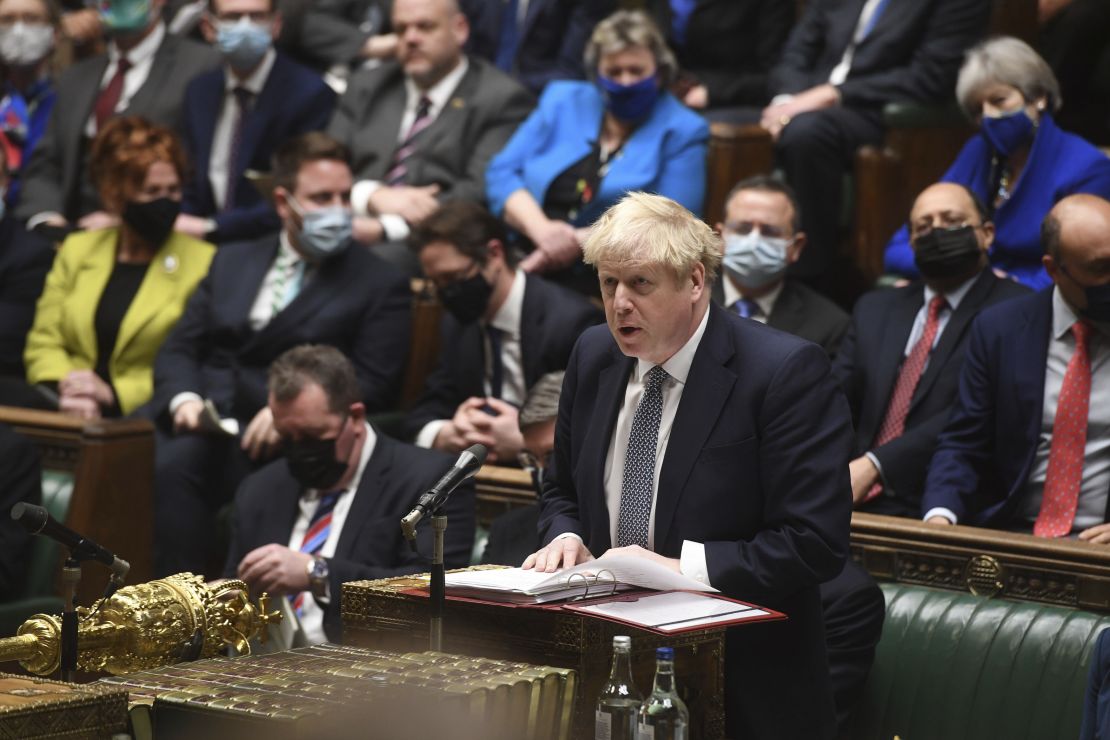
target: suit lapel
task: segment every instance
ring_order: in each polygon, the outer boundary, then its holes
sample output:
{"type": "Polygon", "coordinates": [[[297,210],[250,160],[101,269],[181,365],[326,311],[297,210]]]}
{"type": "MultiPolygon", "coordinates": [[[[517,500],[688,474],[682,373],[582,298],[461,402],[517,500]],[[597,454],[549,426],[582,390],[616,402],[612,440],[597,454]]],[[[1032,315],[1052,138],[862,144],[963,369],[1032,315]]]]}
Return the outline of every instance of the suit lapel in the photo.
{"type": "Polygon", "coordinates": [[[1030,462],[1035,452],[1043,418],[1044,392],[1049,346],[1052,339],[1052,296],[1054,291],[1050,288],[1043,292],[1042,299],[1033,304],[1033,310],[1026,315],[1023,332],[1014,335],[1029,339],[1030,347],[1016,348],[1010,356],[1016,359],[1015,368],[1016,408],[1012,418],[1029,420],[1026,435],[1030,451],[1030,462]]]}
{"type": "Polygon", "coordinates": [[[540,361],[542,354],[542,338],[544,337],[545,305],[538,293],[542,288],[536,279],[530,276],[525,276],[525,288],[520,326],[520,340],[522,369],[524,377],[525,392],[538,380],[541,372],[540,361]]]}
{"type": "Polygon", "coordinates": [[[526,12],[526,16],[518,34],[518,38],[521,43],[528,38],[532,28],[536,23],[541,14],[542,9],[545,4],[544,0],[530,0],[526,12]]]}
{"type": "Polygon", "coordinates": [[[726,323],[727,318],[716,306],[709,306],[710,315],[706,331],[696,352],[673,423],[659,479],[656,509],[654,542],[657,552],[666,541],[686,481],[709,436],[725,406],[723,402],[730,394],[737,377],[724,366],[735,353],[726,323]]]}
{"type": "Polygon", "coordinates": [[[249,258],[240,264],[230,266],[228,280],[243,288],[229,291],[228,305],[219,307],[220,313],[226,317],[229,323],[238,326],[247,326],[250,318],[250,313],[266,275],[275,260],[279,245],[279,238],[272,237],[267,241],[261,241],[248,251],[242,252],[249,258]]]}
{"type": "Polygon", "coordinates": [[[588,534],[587,544],[595,548],[599,542],[605,544],[605,549],[614,545],[610,540],[610,523],[607,506],[605,502],[604,468],[618,414],[624,399],[626,385],[635,362],[633,358],[625,357],[619,350],[614,342],[611,348],[611,363],[598,374],[598,402],[593,407],[589,427],[581,448],[583,485],[579,485],[579,500],[581,504],[595,507],[593,519],[596,523],[588,534]]]}
{"type": "Polygon", "coordinates": [[[249,169],[256,150],[265,136],[267,127],[274,119],[273,111],[280,109],[282,103],[284,63],[283,57],[278,54],[263,86],[245,121],[239,148],[236,177],[240,178],[245,170],[249,169]]]}
{"type": "Polygon", "coordinates": [[[349,247],[343,255],[337,258],[323,261],[315,267],[315,275],[308,275],[306,266],[305,285],[287,306],[283,309],[264,327],[251,340],[252,345],[266,341],[273,336],[279,337],[295,335],[293,328],[302,324],[335,296],[342,294],[348,282],[354,279],[356,271],[346,269],[354,249],[361,249],[357,244],[349,247]]]}
{"type": "Polygon", "coordinates": [[[386,81],[379,95],[367,100],[367,107],[374,109],[365,113],[359,120],[366,121],[366,126],[361,135],[362,143],[359,148],[363,148],[376,159],[372,162],[355,162],[356,172],[364,169],[372,179],[382,179],[388,171],[392,157],[399,145],[401,124],[406,104],[406,96],[402,73],[398,69],[396,74],[386,81]]]}
{"type": "Polygon", "coordinates": [[[149,111],[158,109],[151,102],[155,97],[164,94],[168,78],[174,71],[176,43],[167,31],[166,36],[155,53],[147,78],[129,102],[124,115],[132,115],[145,111],[149,111]]]}
{"type": "Polygon", "coordinates": [[[212,143],[215,136],[215,128],[222,109],[226,80],[222,69],[212,76],[216,84],[198,88],[197,110],[184,110],[184,115],[190,117],[195,128],[194,142],[197,148],[193,154],[196,170],[194,177],[199,186],[199,191],[208,194],[204,196],[214,204],[214,197],[211,192],[211,185],[209,179],[210,162],[212,154],[212,143]]]}
{"type": "Polygon", "coordinates": [[[173,236],[157,254],[149,266],[137,292],[122,320],[112,356],[118,358],[127,346],[138,334],[165,306],[174,302],[180,289],[180,276],[183,263],[179,239],[173,236]]]}
{"type": "Polygon", "coordinates": [[[787,280],[783,284],[782,290],[772,309],[771,313],[766,323],[772,327],[796,335],[805,323],[805,317],[803,308],[791,281],[787,280]]]}
{"type": "MultiPolygon", "coordinates": [[[[65,108],[74,112],[63,120],[69,120],[72,129],[69,134],[73,142],[79,141],[83,136],[86,124],[93,111],[96,99],[100,91],[100,84],[109,62],[106,53],[99,56],[96,64],[91,64],[87,71],[87,76],[78,84],[73,86],[73,100],[65,100],[65,108]]],[[[60,121],[63,117],[58,115],[60,111],[56,109],[51,115],[60,121]]]]}
{"type": "Polygon", "coordinates": [[[879,415],[875,422],[876,432],[888,405],[904,358],[906,343],[911,333],[916,316],[924,301],[923,286],[919,283],[914,283],[898,297],[884,326],[883,336],[879,345],[880,349],[875,380],[875,390],[882,402],[877,411],[879,415]]]}
{"type": "Polygon", "coordinates": [[[381,492],[385,490],[394,457],[392,443],[379,433],[376,438],[375,448],[372,452],[364,470],[347,515],[333,556],[342,559],[350,556],[355,544],[359,539],[360,531],[365,523],[375,518],[375,513],[382,500],[381,492]]]}
{"type": "Polygon", "coordinates": [[[258,546],[268,543],[276,543],[283,544],[289,542],[290,536],[300,512],[299,501],[302,491],[300,485],[289,475],[281,476],[270,495],[271,499],[263,510],[269,514],[261,518],[257,525],[257,539],[253,545],[258,546]]]}
{"type": "Polygon", "coordinates": [[[477,64],[472,59],[466,71],[444,106],[432,123],[419,134],[417,151],[426,151],[432,148],[439,139],[447,135],[456,135],[458,131],[463,130],[467,108],[471,95],[478,89],[479,75],[477,64]]]}

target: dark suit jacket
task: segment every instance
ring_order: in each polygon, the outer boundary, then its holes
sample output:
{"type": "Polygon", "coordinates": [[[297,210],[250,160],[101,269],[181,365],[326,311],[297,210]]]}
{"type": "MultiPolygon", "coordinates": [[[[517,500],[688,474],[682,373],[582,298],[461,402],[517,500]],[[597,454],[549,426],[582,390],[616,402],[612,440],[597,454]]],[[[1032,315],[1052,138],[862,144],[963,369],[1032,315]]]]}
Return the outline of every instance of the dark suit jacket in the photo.
{"type": "MultiPolygon", "coordinates": [[[[784,610],[790,620],[767,626],[753,625],[729,632],[726,662],[726,705],[730,736],[750,738],[831,738],[834,721],[818,585],[840,572],[847,554],[850,511],[850,414],[823,352],[813,344],[711,306],[707,328],[693,360],[674,422],[659,479],[654,536],[655,550],[666,557],[679,557],[684,539],[703,543],[710,583],[727,595],[784,610]]],[[[555,475],[546,475],[539,524],[542,542],[568,531],[580,535],[595,556],[610,549],[610,522],[603,485],[605,461],[628,378],[636,360],[622,355],[607,326],[588,329],[576,347],[565,376],[555,436],[555,475]]]]}
{"type": "Polygon", "coordinates": [[[263,173],[272,171],[271,158],[279,144],[300,134],[325,128],[334,108],[336,95],[317,74],[278,53],[270,73],[245,122],[241,143],[233,209],[218,212],[209,176],[213,139],[226,96],[226,72],[222,67],[200,75],[189,84],[185,94],[184,121],[184,139],[192,166],[192,177],[186,182],[183,212],[214,218],[218,229],[207,238],[220,242],[252,239],[280,229],[280,220],[269,201],[242,173],[249,168],[263,173]]]}
{"type": "Polygon", "coordinates": [[[1103,630],[1099,635],[1090,659],[1082,722],[1080,732],[1080,740],[1103,740],[1110,731],[1110,630],[1103,630]]]}
{"type": "MultiPolygon", "coordinates": [[[[449,101],[433,123],[418,135],[415,152],[407,159],[406,184],[424,186],[434,184],[440,185],[439,199],[461,199],[482,203],[485,198],[484,174],[490,158],[501,149],[532,108],[533,100],[527,91],[484,60],[470,57],[469,67],[449,101]]],[[[383,180],[390,167],[391,158],[398,146],[398,135],[406,100],[403,71],[395,61],[353,75],[327,131],[350,148],[352,169],[357,179],[383,180]]]]}
{"type": "MultiPolygon", "coordinates": [[[[328,559],[331,601],[323,606],[325,631],[331,641],[341,640],[340,597],[343,583],[355,580],[377,579],[425,571],[431,559],[433,531],[429,521],[419,528],[417,538],[418,553],[414,553],[401,533],[400,519],[408,513],[421,495],[451,467],[453,460],[447,455],[397,442],[379,433],[348,513],[334,555],[328,559]]],[[[298,513],[298,500],[303,490],[293,478],[283,457],[245,478],[235,497],[231,541],[223,575],[234,578],[241,559],[252,550],[269,543],[288,544],[298,513]]],[[[448,517],[443,559],[447,568],[465,567],[469,563],[475,528],[474,483],[466,482],[451,495],[443,510],[448,517]]]]}
{"type": "Polygon", "coordinates": [[[0,425],[0,603],[14,599],[24,591],[32,539],[31,535],[8,515],[11,509],[17,503],[41,504],[42,474],[37,450],[28,439],[18,434],[6,425],[0,425]]]}
{"type": "MultiPolygon", "coordinates": [[[[584,79],[583,52],[595,26],[617,8],[616,0],[530,0],[519,35],[512,73],[514,77],[538,95],[547,83],[554,79],[584,79]]],[[[467,51],[491,62],[496,60],[500,39],[504,0],[460,0],[470,24],[470,36],[467,43],[467,51]]]]}
{"type": "Polygon", "coordinates": [[[958,395],[931,462],[921,512],[942,506],[955,513],[959,522],[980,526],[1007,527],[1017,518],[1041,434],[1047,358],[1052,326],[1052,287],[985,310],[972,324],[965,363],[959,381],[958,395]]]}
{"type": "Polygon", "coordinates": [[[412,301],[409,283],[397,270],[355,243],[338,256],[317,266],[295,299],[259,332],[250,327],[249,314],[263,280],[278,251],[277,235],[259,240],[226,245],[217,252],[208,273],[186,305],[185,312],[156,357],[152,415],[166,414],[170,400],[180,392],[191,391],[213,400],[221,414],[247,422],[267,403],[266,374],[270,363],[286,350],[304,343],[329,344],[343,351],[354,363],[369,412],[392,408],[408,354],[412,301]]]}
{"type": "Polygon", "coordinates": [[[894,506],[888,513],[917,517],[927,468],[956,396],[960,373],[963,366],[971,321],[986,307],[1030,292],[1012,280],[998,278],[988,268],[979,275],[947,323],[916,388],[902,436],[875,449],[872,445],[882,424],[902,364],[905,346],[924,299],[924,286],[920,280],[898,289],[879,289],[861,297],[854,310],[851,327],[842,344],[833,369],[847,393],[855,424],[855,454],[871,451],[880,461],[885,481],[893,493],[893,503],[884,496],[872,502],[871,507],[894,506]]]}
{"type": "MultiPolygon", "coordinates": [[[[958,70],[965,52],[985,31],[991,8],[989,0],[891,0],[871,32],[856,48],[848,78],[839,88],[845,106],[876,107],[892,101],[940,102],[951,98],[958,70]]],[[[779,62],[771,72],[769,82],[771,96],[783,93],[797,93],[816,85],[827,83],[831,71],[837,65],[854,34],[865,0],[812,0],[788,39],[779,62]]]]}
{"type": "MultiPolygon", "coordinates": [[[[76,63],[61,74],[56,84],[58,104],[53,111],[45,133],[32,154],[23,176],[23,189],[17,215],[24,220],[36,214],[51,211],[59,213],[72,222],[94,209],[87,194],[82,192],[87,174],[84,129],[98,96],[100,81],[108,64],[108,54],[101,54],[76,63]]],[[[122,115],[138,115],[181,132],[185,87],[194,77],[220,64],[220,54],[209,46],[172,36],[168,33],[154,57],[148,78],[139,89],[122,115]]]]}
{"type": "MultiPolygon", "coordinates": [[[[775,303],[771,314],[767,319],[767,325],[810,341],[823,347],[831,360],[836,354],[841,341],[848,329],[851,317],[836,304],[800,281],[787,278],[783,284],[783,289],[775,303]]],[[[713,300],[723,306],[725,295],[722,280],[729,279],[725,275],[713,285],[713,300]]]]}
{"type": "MultiPolygon", "coordinates": [[[[521,358],[526,391],[546,373],[565,369],[575,343],[583,330],[604,320],[602,312],[579,294],[530,274],[526,274],[521,323],[521,358]]],[[[422,394],[408,416],[405,429],[408,438],[414,438],[425,424],[435,420],[451,418],[459,405],[468,398],[484,396],[485,357],[483,331],[479,322],[462,325],[445,310],[441,323],[441,339],[438,366],[428,379],[422,394]]]]}
{"type": "Polygon", "coordinates": [[[654,13],[659,26],[665,33],[683,71],[691,75],[708,89],[710,107],[731,106],[763,106],[767,101],[767,74],[776,62],[794,22],[795,4],[779,0],[699,0],[688,20],[685,44],[679,44],[673,36],[670,0],[654,0],[654,13]]]}
{"type": "Polygon", "coordinates": [[[52,266],[55,252],[52,245],[40,236],[27,232],[14,216],[8,215],[0,220],[0,375],[22,377],[24,373],[23,354],[27,335],[32,325],[38,300],[43,290],[45,279],[52,266]]]}

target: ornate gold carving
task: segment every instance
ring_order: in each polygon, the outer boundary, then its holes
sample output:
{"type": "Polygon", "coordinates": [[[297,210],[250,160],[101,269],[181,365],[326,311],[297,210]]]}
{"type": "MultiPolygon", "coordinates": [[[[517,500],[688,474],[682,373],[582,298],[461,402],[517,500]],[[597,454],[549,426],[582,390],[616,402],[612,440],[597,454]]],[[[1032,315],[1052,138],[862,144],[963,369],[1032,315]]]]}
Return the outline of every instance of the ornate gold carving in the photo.
{"type": "MultiPolygon", "coordinates": [[[[245,583],[233,579],[208,585],[201,576],[183,573],[166,578],[122,588],[107,600],[99,600],[90,607],[78,607],[78,668],[83,671],[122,674],[218,654],[228,645],[240,653],[249,653],[249,640],[256,635],[265,636],[265,626],[280,619],[280,612],[267,613],[267,596],[260,597],[258,607],[250,603],[245,583]]],[[[19,660],[28,672],[43,675],[56,671],[60,663],[61,618],[57,616],[39,614],[26,621],[19,629],[17,637],[0,640],[0,656],[19,660]]]]}
{"type": "Polygon", "coordinates": [[[990,598],[997,595],[1006,589],[1006,573],[1004,568],[998,560],[992,556],[980,554],[968,559],[964,572],[964,577],[969,591],[973,594],[990,598]]]}

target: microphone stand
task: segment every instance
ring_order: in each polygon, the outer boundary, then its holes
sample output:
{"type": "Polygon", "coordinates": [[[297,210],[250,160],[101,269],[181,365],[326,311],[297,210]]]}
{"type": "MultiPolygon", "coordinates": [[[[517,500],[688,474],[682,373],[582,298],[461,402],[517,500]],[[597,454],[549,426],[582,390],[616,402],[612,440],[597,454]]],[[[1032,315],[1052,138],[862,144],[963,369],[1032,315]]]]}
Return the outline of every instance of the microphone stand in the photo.
{"type": "Polygon", "coordinates": [[[64,564],[61,578],[64,602],[61,625],[60,652],[60,674],[63,681],[73,683],[76,679],[78,651],[78,616],[76,610],[77,589],[81,576],[81,563],[72,549],[64,564]]]}
{"type": "Polygon", "coordinates": [[[430,651],[442,652],[443,622],[445,611],[445,575],[444,552],[445,533],[447,525],[447,516],[436,512],[432,518],[432,525],[434,533],[433,555],[430,573],[430,651]]]}

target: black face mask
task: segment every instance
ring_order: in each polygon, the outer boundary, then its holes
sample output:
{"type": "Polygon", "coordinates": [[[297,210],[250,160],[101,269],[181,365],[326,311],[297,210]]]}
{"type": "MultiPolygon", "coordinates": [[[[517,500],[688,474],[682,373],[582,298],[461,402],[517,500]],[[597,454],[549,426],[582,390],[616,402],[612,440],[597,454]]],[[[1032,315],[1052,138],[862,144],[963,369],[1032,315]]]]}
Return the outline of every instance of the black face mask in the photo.
{"type": "Polygon", "coordinates": [[[1110,284],[1084,287],[1087,305],[1082,311],[1082,315],[1091,320],[1102,323],[1110,323],[1110,284]]]}
{"type": "Polygon", "coordinates": [[[128,201],[122,214],[122,220],[135,231],[137,235],[150,245],[160,247],[170,235],[177,217],[181,211],[181,201],[163,197],[148,202],[128,201]]]}
{"type": "Polygon", "coordinates": [[[342,477],[348,468],[347,463],[336,459],[336,439],[320,439],[306,438],[298,441],[286,443],[286,459],[291,474],[303,488],[323,490],[331,489],[342,477]]]}
{"type": "Polygon", "coordinates": [[[936,279],[961,276],[972,272],[979,263],[981,250],[972,225],[953,228],[936,228],[914,240],[914,260],[921,274],[928,279],[936,279]]]}
{"type": "Polygon", "coordinates": [[[462,324],[469,324],[478,320],[487,309],[492,292],[492,287],[480,272],[472,277],[457,281],[440,289],[439,293],[440,299],[446,309],[462,324]]]}

